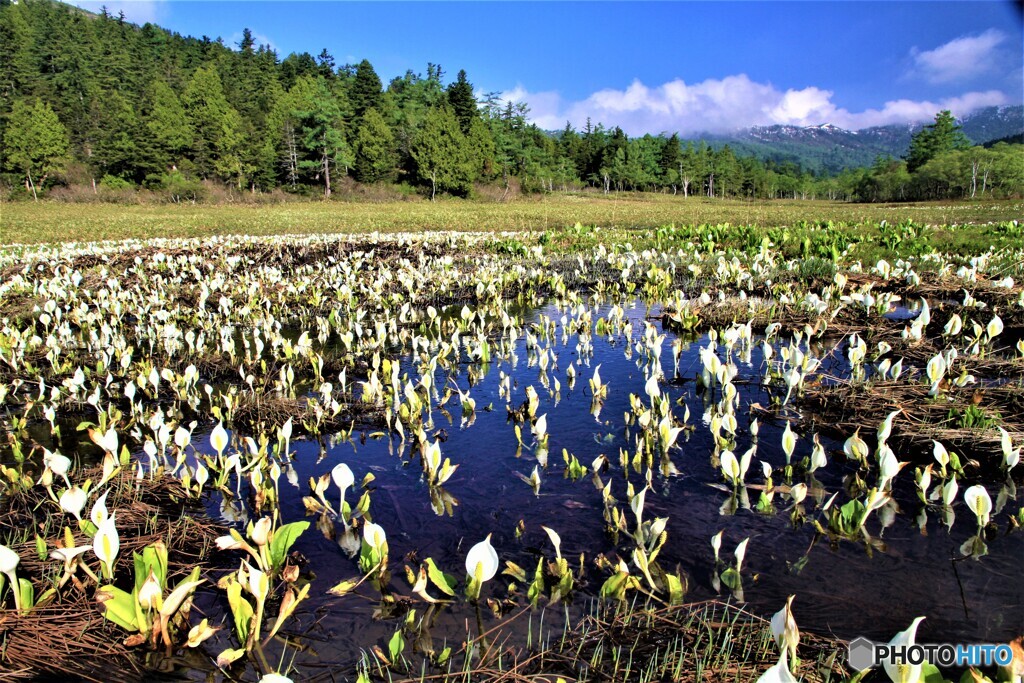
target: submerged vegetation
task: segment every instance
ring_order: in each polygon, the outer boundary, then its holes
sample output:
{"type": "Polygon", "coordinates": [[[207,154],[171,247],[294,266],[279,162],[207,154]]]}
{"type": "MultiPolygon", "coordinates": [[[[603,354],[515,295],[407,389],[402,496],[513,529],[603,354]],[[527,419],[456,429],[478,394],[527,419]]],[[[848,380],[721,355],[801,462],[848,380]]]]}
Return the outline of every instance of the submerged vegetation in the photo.
{"type": "MultiPolygon", "coordinates": [[[[1019,604],[990,591],[1019,580],[1019,568],[1000,574],[1022,549],[1021,455],[1024,439],[1024,250],[1017,223],[797,223],[768,228],[718,223],[651,229],[550,226],[546,231],[189,237],[7,247],[0,254],[0,392],[3,414],[0,625],[3,665],[16,678],[45,673],[108,681],[187,669],[225,680],[486,680],[846,680],[858,676],[846,667],[844,642],[864,626],[850,607],[809,582],[817,564],[883,562],[917,537],[943,541],[952,556],[917,558],[925,583],[930,561],[985,580],[961,583],[961,599],[992,620],[939,611],[943,595],[884,606],[859,593],[856,612],[889,614],[884,639],[927,616],[947,631],[1008,642],[1019,636],[1019,604]]],[[[1024,663],[1019,657],[1004,670],[971,671],[972,680],[1012,680],[1024,663]]],[[[945,680],[927,666],[914,675],[871,672],[875,680],[945,680]]]]}

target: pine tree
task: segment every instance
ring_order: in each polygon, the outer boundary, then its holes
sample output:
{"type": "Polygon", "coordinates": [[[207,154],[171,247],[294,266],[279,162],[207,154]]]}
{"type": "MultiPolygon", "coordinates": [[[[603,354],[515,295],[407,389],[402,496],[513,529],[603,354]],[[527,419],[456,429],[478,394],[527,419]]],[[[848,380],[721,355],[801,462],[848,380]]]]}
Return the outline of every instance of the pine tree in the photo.
{"type": "Polygon", "coordinates": [[[334,58],[325,47],[318,56],[317,59],[317,67],[318,73],[326,79],[331,80],[335,75],[335,69],[336,63],[334,58]]]}
{"type": "Polygon", "coordinates": [[[912,173],[938,155],[948,151],[970,147],[970,142],[965,136],[949,110],[943,110],[936,115],[934,123],[926,126],[912,137],[907,158],[907,170],[912,173]]]}
{"type": "Polygon", "coordinates": [[[474,179],[489,181],[497,175],[496,144],[489,128],[479,117],[474,117],[471,122],[469,130],[466,136],[467,145],[472,157],[472,163],[474,179]]]}
{"type": "Polygon", "coordinates": [[[151,142],[153,171],[166,171],[172,166],[178,164],[187,150],[191,148],[193,139],[193,131],[180,100],[171,88],[162,80],[156,80],[151,83],[146,100],[146,110],[144,114],[144,126],[151,142]]]}
{"type": "Polygon", "coordinates": [[[90,163],[99,171],[99,175],[109,175],[125,179],[132,178],[141,162],[139,148],[136,142],[142,137],[139,133],[139,119],[131,103],[115,90],[93,104],[92,119],[94,126],[91,136],[92,143],[90,163]]]}
{"type": "Polygon", "coordinates": [[[667,184],[676,185],[679,181],[679,163],[681,159],[681,151],[679,138],[677,134],[673,133],[671,137],[665,142],[660,155],[659,163],[662,178],[667,180],[672,177],[673,181],[667,184]]]}
{"type": "Polygon", "coordinates": [[[237,176],[240,187],[245,170],[239,151],[243,142],[242,121],[238,113],[226,100],[220,78],[214,66],[208,65],[197,69],[185,90],[183,103],[189,122],[194,130],[193,151],[196,168],[199,174],[206,177],[216,173],[222,176],[237,176]]]}
{"type": "Polygon", "coordinates": [[[305,158],[299,162],[299,167],[313,170],[324,183],[324,196],[329,198],[332,192],[331,169],[341,166],[347,169],[352,164],[351,151],[343,134],[343,118],[339,100],[330,89],[326,80],[321,75],[314,79],[308,76],[296,83],[296,107],[295,115],[298,122],[299,143],[305,152],[305,158]]]}
{"type": "Polygon", "coordinates": [[[460,70],[454,83],[450,84],[447,90],[447,98],[463,134],[469,134],[471,124],[474,119],[478,118],[477,102],[474,95],[472,85],[468,82],[465,70],[460,70]]]}
{"type": "Polygon", "coordinates": [[[469,194],[473,177],[473,160],[466,141],[450,108],[443,106],[431,110],[426,116],[422,127],[414,139],[411,150],[412,157],[415,161],[419,178],[424,182],[430,182],[432,201],[439,190],[462,196],[469,194]]]}
{"type": "Polygon", "coordinates": [[[374,108],[379,109],[382,95],[382,84],[372,65],[368,60],[364,59],[358,64],[348,92],[349,103],[356,118],[361,118],[367,109],[374,108]]]}
{"type": "Polygon", "coordinates": [[[9,167],[24,174],[26,179],[26,188],[31,190],[34,199],[38,200],[37,187],[42,186],[50,175],[62,171],[68,148],[67,131],[49,104],[36,99],[33,103],[26,99],[19,99],[14,102],[4,133],[5,161],[9,167]]]}
{"type": "Polygon", "coordinates": [[[391,179],[394,173],[396,160],[395,150],[395,139],[383,116],[375,109],[371,108],[365,112],[355,140],[354,176],[361,182],[370,183],[391,179]]]}

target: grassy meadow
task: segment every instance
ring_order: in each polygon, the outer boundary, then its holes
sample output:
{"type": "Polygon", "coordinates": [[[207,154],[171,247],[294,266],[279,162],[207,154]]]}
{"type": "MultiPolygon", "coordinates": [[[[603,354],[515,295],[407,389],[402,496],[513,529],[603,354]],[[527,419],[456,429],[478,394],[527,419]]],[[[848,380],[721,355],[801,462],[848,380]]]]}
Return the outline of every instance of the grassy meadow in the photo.
{"type": "Polygon", "coordinates": [[[192,205],[142,205],[35,203],[7,203],[0,206],[0,244],[33,244],[55,242],[191,237],[237,234],[260,236],[292,234],[449,231],[535,231],[556,230],[580,223],[603,228],[648,229],[668,225],[734,224],[766,227],[795,225],[799,223],[897,223],[908,220],[925,225],[976,224],[1013,220],[1024,216],[1024,203],[1017,201],[991,201],[972,203],[860,204],[820,201],[787,201],[753,202],[648,194],[610,195],[559,195],[501,203],[457,200],[370,203],[356,202],[299,202],[265,205],[252,204],[192,205]]]}

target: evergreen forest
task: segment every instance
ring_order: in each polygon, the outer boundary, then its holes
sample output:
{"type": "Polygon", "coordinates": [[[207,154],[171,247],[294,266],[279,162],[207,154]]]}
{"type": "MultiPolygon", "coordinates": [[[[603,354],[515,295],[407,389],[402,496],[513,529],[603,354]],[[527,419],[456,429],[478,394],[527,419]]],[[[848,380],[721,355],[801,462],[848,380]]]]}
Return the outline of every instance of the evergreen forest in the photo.
{"type": "Polygon", "coordinates": [[[810,198],[875,201],[1021,196],[1024,191],[1024,157],[1020,145],[973,146],[948,111],[937,113],[934,123],[915,134],[904,158],[881,157],[870,167],[816,175],[796,164],[737,155],[729,145],[712,145],[667,133],[637,137],[590,120],[579,130],[544,131],[530,122],[528,104],[502,101],[496,92],[478,97],[465,69],[452,76],[436,64],[427,64],[425,73],[408,72],[385,83],[368,60],[341,65],[327,52],[279,55],[267,45],[257,45],[248,28],[235,46],[216,38],[181,36],[149,23],[140,27],[107,12],[94,14],[51,0],[0,1],[0,181],[9,197],[82,199],[135,197],[140,192],[163,201],[199,201],[251,194],[330,196],[380,192],[438,197],[591,190],[595,192],[646,191],[728,198],[810,198]]]}

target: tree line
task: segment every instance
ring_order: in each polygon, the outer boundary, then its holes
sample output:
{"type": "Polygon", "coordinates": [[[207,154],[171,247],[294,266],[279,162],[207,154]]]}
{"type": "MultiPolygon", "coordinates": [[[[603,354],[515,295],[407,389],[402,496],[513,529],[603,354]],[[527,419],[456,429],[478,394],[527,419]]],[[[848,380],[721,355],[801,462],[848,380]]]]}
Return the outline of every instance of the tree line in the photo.
{"type": "Polygon", "coordinates": [[[478,99],[464,69],[448,83],[440,66],[429,63],[425,75],[410,71],[384,85],[369,60],[339,66],[328,52],[291,54],[282,59],[268,45],[258,45],[247,28],[235,47],[218,39],[186,37],[149,24],[139,27],[104,11],[99,16],[49,0],[0,1],[0,160],[7,185],[33,195],[57,183],[86,183],[104,189],[150,188],[173,200],[200,197],[205,180],[252,193],[273,190],[330,196],[343,178],[362,183],[400,183],[435,197],[439,192],[465,197],[479,184],[530,191],[552,191],[594,188],[604,191],[661,191],[687,196],[766,198],[811,197],[874,201],[968,195],[1020,194],[1022,175],[1006,149],[934,148],[923,164],[912,149],[906,161],[880,160],[875,166],[831,177],[815,176],[796,165],[737,156],[728,145],[717,148],[671,135],[629,137],[620,129],[587,122],[582,130],[543,131],[529,121],[527,104],[506,102],[493,93],[478,99]]]}

